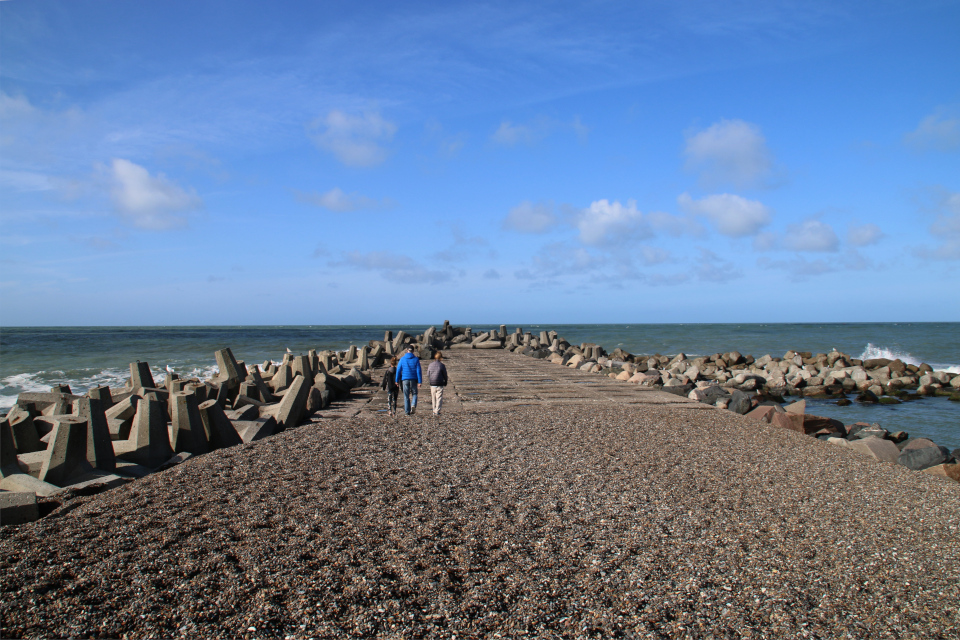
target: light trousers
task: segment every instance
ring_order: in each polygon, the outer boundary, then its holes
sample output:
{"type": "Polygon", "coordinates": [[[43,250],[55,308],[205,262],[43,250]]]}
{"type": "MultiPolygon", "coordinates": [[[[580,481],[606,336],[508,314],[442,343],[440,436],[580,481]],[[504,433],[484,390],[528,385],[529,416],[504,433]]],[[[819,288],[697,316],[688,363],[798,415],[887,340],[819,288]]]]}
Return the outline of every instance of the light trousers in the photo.
{"type": "Polygon", "coordinates": [[[431,386],[431,397],[433,408],[433,413],[438,415],[442,406],[444,386],[431,386]]]}

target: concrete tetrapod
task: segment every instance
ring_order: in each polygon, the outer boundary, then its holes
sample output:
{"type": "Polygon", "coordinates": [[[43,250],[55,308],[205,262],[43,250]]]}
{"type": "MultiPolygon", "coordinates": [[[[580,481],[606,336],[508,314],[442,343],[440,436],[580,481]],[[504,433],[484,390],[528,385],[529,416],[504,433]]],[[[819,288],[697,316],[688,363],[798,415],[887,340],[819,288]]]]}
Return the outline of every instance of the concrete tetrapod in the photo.
{"type": "Polygon", "coordinates": [[[232,423],[226,416],[221,406],[214,400],[209,400],[200,404],[198,408],[204,427],[209,434],[211,449],[227,447],[241,444],[242,440],[232,423]]]}
{"type": "Polygon", "coordinates": [[[134,390],[146,388],[154,389],[156,386],[148,363],[138,361],[130,364],[131,380],[131,385],[134,390]]]}
{"type": "Polygon", "coordinates": [[[4,418],[0,421],[0,478],[21,472],[17,458],[17,450],[15,446],[12,430],[8,419],[4,418]]]}
{"type": "Polygon", "coordinates": [[[107,471],[114,471],[116,467],[116,462],[109,428],[103,406],[99,400],[88,397],[82,397],[74,404],[77,415],[87,420],[87,461],[95,468],[107,471]]]}
{"type": "Polygon", "coordinates": [[[89,467],[87,460],[87,419],[79,416],[62,416],[56,420],[44,458],[38,479],[51,484],[63,486],[70,476],[88,471],[89,467]]]}
{"type": "Polygon", "coordinates": [[[277,432],[297,426],[305,411],[310,385],[307,379],[302,376],[297,376],[293,381],[275,411],[275,417],[277,421],[277,432]]]}
{"type": "Polygon", "coordinates": [[[16,452],[21,453],[26,453],[38,451],[42,451],[45,447],[40,440],[33,416],[29,414],[24,415],[22,414],[10,421],[11,430],[16,452]]]}
{"type": "Polygon", "coordinates": [[[147,397],[140,401],[131,431],[130,438],[126,441],[116,441],[114,445],[117,456],[147,468],[152,469],[167,461],[173,454],[169,439],[169,435],[161,401],[147,397]]]}
{"type": "Polygon", "coordinates": [[[171,447],[176,453],[187,452],[194,454],[203,454],[209,451],[208,437],[200,413],[196,394],[192,392],[179,391],[173,393],[172,400],[171,423],[171,447]]]}

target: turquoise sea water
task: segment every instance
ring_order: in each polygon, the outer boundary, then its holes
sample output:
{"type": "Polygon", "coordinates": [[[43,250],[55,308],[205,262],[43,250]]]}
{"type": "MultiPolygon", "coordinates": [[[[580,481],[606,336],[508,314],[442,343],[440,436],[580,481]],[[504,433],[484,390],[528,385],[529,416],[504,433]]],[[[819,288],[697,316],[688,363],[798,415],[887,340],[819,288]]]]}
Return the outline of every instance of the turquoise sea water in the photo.
{"type": "MultiPolygon", "coordinates": [[[[298,354],[313,349],[345,349],[351,344],[361,345],[372,339],[382,339],[385,329],[419,334],[428,326],[320,325],[315,326],[157,327],[83,327],[3,328],[0,332],[0,411],[11,407],[21,391],[48,390],[52,384],[67,383],[77,393],[99,385],[121,386],[129,373],[129,363],[138,360],[149,362],[157,380],[163,380],[168,365],[184,376],[206,376],[215,372],[214,351],[230,346],[237,358],[252,363],[281,359],[287,348],[298,354]]],[[[619,346],[634,354],[673,355],[681,351],[692,356],[735,350],[757,357],[767,354],[781,356],[788,350],[827,352],[835,348],[856,357],[897,357],[914,364],[925,362],[937,369],[960,371],[960,323],[692,324],[507,324],[509,331],[518,326],[534,332],[551,328],[572,343],[594,342],[610,351],[619,346]]],[[[861,419],[879,423],[886,428],[930,437],[949,448],[960,447],[960,405],[941,399],[926,399],[891,407],[840,407],[827,403],[817,403],[818,412],[850,423],[861,419]]],[[[470,326],[476,331],[492,329],[495,325],[454,322],[458,326],[470,326]]]]}

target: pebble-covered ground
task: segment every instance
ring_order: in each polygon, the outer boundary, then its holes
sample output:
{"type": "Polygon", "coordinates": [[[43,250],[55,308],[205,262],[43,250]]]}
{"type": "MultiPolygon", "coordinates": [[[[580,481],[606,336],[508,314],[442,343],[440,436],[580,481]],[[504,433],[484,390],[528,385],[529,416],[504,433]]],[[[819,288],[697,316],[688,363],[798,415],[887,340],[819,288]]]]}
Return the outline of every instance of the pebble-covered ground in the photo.
{"type": "Polygon", "coordinates": [[[99,496],[77,498],[37,523],[3,529],[0,537],[2,637],[249,638],[433,637],[844,638],[960,638],[960,484],[865,459],[793,432],[777,431],[723,411],[667,407],[546,405],[468,409],[435,419],[426,408],[415,416],[324,419],[263,441],[212,453],[99,496]]]}

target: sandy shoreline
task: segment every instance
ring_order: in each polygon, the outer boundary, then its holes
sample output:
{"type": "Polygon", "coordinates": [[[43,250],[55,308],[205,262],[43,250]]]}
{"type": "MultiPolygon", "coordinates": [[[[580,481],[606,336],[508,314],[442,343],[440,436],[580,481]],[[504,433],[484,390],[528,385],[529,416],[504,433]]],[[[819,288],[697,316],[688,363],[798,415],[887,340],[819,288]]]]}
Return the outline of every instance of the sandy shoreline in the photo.
{"type": "Polygon", "coordinates": [[[2,637],[96,636],[105,637],[472,637],[536,635],[550,637],[956,637],[960,631],[960,496],[955,482],[869,460],[802,435],[755,423],[720,409],[695,410],[677,405],[547,402],[518,406],[466,403],[437,422],[427,411],[394,421],[372,411],[335,420],[322,419],[256,443],[219,450],[99,496],[79,498],[51,517],[3,532],[2,637]]]}

